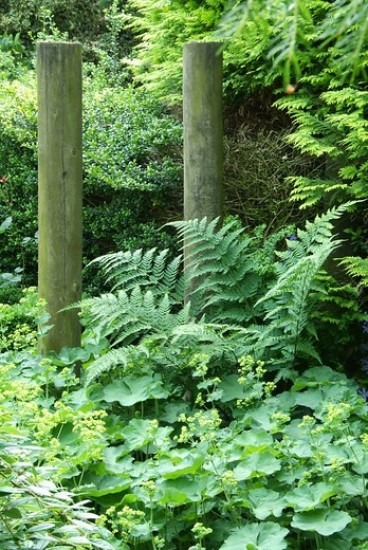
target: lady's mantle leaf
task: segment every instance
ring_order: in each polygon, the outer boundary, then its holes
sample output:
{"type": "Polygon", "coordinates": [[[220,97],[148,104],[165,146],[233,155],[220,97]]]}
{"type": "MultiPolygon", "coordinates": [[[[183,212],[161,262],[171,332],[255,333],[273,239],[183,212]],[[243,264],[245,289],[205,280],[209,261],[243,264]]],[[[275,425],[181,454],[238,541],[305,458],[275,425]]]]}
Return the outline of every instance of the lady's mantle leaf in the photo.
{"type": "Polygon", "coordinates": [[[96,397],[109,403],[117,401],[122,405],[128,407],[135,405],[136,403],[145,401],[149,399],[162,399],[168,397],[168,391],[163,388],[163,384],[160,377],[154,377],[146,376],[140,377],[126,376],[124,379],[116,380],[112,383],[100,388],[99,389],[99,394],[97,397],[97,388],[95,392],[96,397]]]}
{"type": "Polygon", "coordinates": [[[257,477],[261,475],[269,475],[281,469],[280,461],[275,458],[270,452],[267,451],[262,453],[254,453],[250,455],[238,464],[234,470],[235,475],[238,480],[244,480],[253,477],[257,477]]]}
{"type": "Polygon", "coordinates": [[[308,486],[297,487],[285,495],[285,503],[296,510],[301,511],[308,511],[313,510],[320,504],[324,502],[329,498],[336,494],[336,488],[332,485],[323,482],[308,486]]]}
{"type": "Polygon", "coordinates": [[[261,524],[253,523],[248,524],[241,528],[234,530],[221,547],[220,550],[283,550],[288,547],[285,538],[288,534],[288,530],[279,526],[278,524],[270,522],[265,522],[261,524]]]}
{"type": "Polygon", "coordinates": [[[324,536],[329,536],[334,533],[342,531],[350,522],[352,518],[348,513],[341,511],[331,511],[328,509],[321,509],[298,513],[294,515],[291,526],[306,531],[315,531],[324,536]]]}
{"type": "Polygon", "coordinates": [[[257,519],[261,520],[265,519],[272,514],[276,517],[280,516],[285,505],[283,499],[280,494],[272,490],[268,490],[264,487],[260,487],[249,491],[248,496],[250,500],[252,510],[257,519]]]}

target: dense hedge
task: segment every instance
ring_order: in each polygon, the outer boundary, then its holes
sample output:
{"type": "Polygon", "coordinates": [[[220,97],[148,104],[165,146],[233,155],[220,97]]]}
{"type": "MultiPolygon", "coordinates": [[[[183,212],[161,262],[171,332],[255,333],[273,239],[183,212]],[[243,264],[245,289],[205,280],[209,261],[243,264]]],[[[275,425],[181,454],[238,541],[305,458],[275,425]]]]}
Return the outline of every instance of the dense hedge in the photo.
{"type": "MultiPolygon", "coordinates": [[[[143,92],[135,91],[131,88],[109,88],[106,81],[102,81],[100,72],[99,79],[85,75],[84,108],[84,207],[85,247],[84,254],[86,262],[100,254],[126,246],[154,246],[158,244],[166,244],[169,237],[165,231],[160,229],[161,225],[170,219],[170,207],[163,206],[169,203],[179,204],[176,195],[180,194],[181,174],[181,126],[177,120],[163,111],[162,107],[143,92]]],[[[2,251],[0,259],[0,271],[10,271],[20,266],[24,269],[24,284],[36,283],[37,255],[37,159],[36,92],[33,71],[11,81],[8,73],[4,74],[0,91],[0,165],[2,169],[0,195],[0,220],[12,216],[12,225],[2,236],[2,251]]]]}

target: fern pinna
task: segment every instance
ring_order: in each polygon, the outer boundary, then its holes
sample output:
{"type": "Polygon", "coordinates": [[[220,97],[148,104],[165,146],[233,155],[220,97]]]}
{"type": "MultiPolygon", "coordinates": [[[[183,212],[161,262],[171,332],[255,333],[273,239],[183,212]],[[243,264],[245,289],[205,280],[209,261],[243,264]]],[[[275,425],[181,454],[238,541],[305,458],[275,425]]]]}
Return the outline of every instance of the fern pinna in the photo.
{"type": "Polygon", "coordinates": [[[352,320],[358,316],[355,304],[356,294],[352,288],[338,287],[323,268],[325,261],[340,242],[333,237],[333,221],[348,208],[349,204],[328,211],[297,231],[294,240],[285,239],[285,232],[266,240],[259,231],[257,235],[247,235],[234,220],[218,229],[218,221],[194,220],[171,223],[179,232],[179,238],[190,249],[184,274],[181,255],[170,261],[167,251],[159,252],[155,250],[118,253],[97,259],[113,286],[113,292],[83,301],[83,310],[90,327],[110,342],[110,350],[92,362],[87,371],[87,382],[112,371],[118,376],[131,369],[168,371],[172,375],[190,363],[190,357],[198,352],[205,353],[211,363],[220,370],[231,366],[241,355],[248,354],[265,361],[270,367],[288,375],[308,357],[320,362],[321,336],[344,325],[343,319],[352,320]],[[184,288],[194,281],[195,285],[189,302],[184,305],[184,288]],[[326,307],[326,297],[335,305],[335,310],[326,307]]]}

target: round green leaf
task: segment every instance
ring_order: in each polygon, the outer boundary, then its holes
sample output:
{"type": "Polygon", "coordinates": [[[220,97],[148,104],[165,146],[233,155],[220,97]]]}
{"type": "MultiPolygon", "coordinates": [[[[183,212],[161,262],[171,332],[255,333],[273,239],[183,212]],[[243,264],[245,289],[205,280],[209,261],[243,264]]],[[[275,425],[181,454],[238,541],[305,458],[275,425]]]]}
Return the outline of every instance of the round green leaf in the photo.
{"type": "Polygon", "coordinates": [[[283,550],[288,547],[285,538],[289,531],[275,523],[269,522],[265,522],[260,524],[256,523],[250,523],[238,529],[234,530],[221,547],[220,550],[243,550],[247,549],[258,550],[283,550]]]}
{"type": "Polygon", "coordinates": [[[315,531],[324,536],[329,536],[334,533],[342,531],[350,522],[352,518],[348,513],[341,511],[331,511],[328,509],[317,509],[319,510],[314,510],[295,514],[292,521],[292,526],[301,530],[308,531],[315,531]]]}

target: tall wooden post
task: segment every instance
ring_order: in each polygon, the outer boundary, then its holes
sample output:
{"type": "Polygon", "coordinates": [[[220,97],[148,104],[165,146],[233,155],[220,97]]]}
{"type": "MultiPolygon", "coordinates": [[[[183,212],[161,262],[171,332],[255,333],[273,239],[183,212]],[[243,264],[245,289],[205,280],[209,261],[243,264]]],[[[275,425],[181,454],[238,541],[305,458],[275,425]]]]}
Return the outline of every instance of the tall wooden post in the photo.
{"type": "Polygon", "coordinates": [[[51,317],[50,323],[54,325],[47,335],[40,340],[39,349],[42,354],[52,350],[58,352],[63,346],[72,347],[79,346],[81,331],[77,310],[59,311],[81,299],[82,267],[82,106],[81,47],[80,43],[54,42],[40,42],[37,47],[38,119],[39,240],[39,271],[38,278],[39,296],[47,301],[47,310],[51,317]]]}
{"type": "Polygon", "coordinates": [[[219,51],[220,43],[212,43],[190,42],[184,45],[183,54],[183,111],[184,133],[184,220],[201,219],[206,216],[209,221],[223,214],[223,125],[222,102],[222,55],[219,51]]]}
{"type": "MultiPolygon", "coordinates": [[[[221,44],[215,43],[190,42],[184,45],[183,54],[183,112],[184,134],[184,220],[205,218],[209,221],[223,216],[223,125],[222,100],[222,53],[218,52],[221,44]]],[[[200,281],[193,280],[187,286],[185,292],[185,301],[190,300],[200,281]]],[[[184,243],[184,267],[188,268],[189,247],[184,243]]]]}

